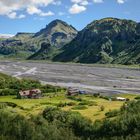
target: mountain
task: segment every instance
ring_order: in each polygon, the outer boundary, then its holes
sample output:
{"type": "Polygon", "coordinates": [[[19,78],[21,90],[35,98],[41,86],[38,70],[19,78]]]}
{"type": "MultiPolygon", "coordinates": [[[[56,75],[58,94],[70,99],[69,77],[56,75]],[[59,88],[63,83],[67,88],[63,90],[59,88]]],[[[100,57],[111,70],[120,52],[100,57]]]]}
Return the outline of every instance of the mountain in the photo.
{"type": "Polygon", "coordinates": [[[35,48],[34,50],[33,46],[29,45],[28,42],[32,37],[35,34],[31,33],[17,33],[15,36],[7,39],[3,40],[0,41],[0,55],[4,57],[14,57],[18,58],[18,57],[22,58],[26,57],[30,55],[34,52],[35,52],[35,48]]]}
{"type": "Polygon", "coordinates": [[[56,50],[57,50],[56,47],[50,45],[49,43],[44,42],[41,44],[41,48],[35,53],[28,58],[30,61],[30,59],[35,60],[43,60],[50,59],[48,60],[52,59],[53,56],[56,50]]]}
{"type": "Polygon", "coordinates": [[[131,64],[135,64],[140,63],[140,23],[134,22],[136,21],[122,19],[112,18],[105,18],[103,19],[94,21],[88,25],[81,31],[78,34],[74,40],[73,40],[68,44],[61,48],[59,53],[53,58],[53,61],[57,61],[68,62],[70,61],[84,63],[110,63],[131,64]]]}
{"type": "Polygon", "coordinates": [[[75,38],[77,34],[77,30],[73,27],[72,26],[67,24],[66,22],[59,20],[54,20],[43,29],[38,32],[34,35],[33,39],[38,39],[44,41],[48,41],[48,43],[49,43],[53,46],[57,47],[61,47],[65,45],[75,38]]]}
{"type": "Polygon", "coordinates": [[[77,30],[75,28],[60,20],[54,20],[43,29],[36,33],[18,33],[13,37],[12,38],[0,41],[0,54],[5,56],[16,57],[20,57],[26,58],[38,51],[41,47],[41,45],[44,41],[45,42],[52,44],[50,45],[57,48],[62,47],[68,43],[73,39],[75,38],[77,34],[77,30]]]}

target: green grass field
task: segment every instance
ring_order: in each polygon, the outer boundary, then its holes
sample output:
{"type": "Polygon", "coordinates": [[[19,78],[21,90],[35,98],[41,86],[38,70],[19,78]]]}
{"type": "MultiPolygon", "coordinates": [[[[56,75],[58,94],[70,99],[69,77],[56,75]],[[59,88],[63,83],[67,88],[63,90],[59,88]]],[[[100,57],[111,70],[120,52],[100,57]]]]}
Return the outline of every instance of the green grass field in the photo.
{"type": "MultiPolygon", "coordinates": [[[[105,118],[105,113],[111,110],[119,109],[124,103],[125,102],[120,101],[110,101],[97,97],[95,97],[91,95],[79,95],[75,97],[72,99],[68,98],[64,93],[60,93],[54,94],[55,93],[51,93],[39,99],[16,99],[16,96],[1,96],[0,98],[0,102],[9,102],[14,103],[18,106],[14,107],[15,108],[8,106],[10,107],[6,108],[12,112],[17,112],[27,117],[30,117],[30,115],[36,115],[42,113],[43,110],[48,106],[55,106],[59,107],[63,110],[69,111],[75,111],[79,112],[84,116],[94,121],[97,119],[101,119],[105,118]],[[104,106],[104,110],[102,112],[101,110],[101,106],[104,106]]],[[[127,94],[125,95],[120,95],[121,97],[125,97],[131,99],[129,100],[133,100],[136,96],[136,95],[127,94]]]]}

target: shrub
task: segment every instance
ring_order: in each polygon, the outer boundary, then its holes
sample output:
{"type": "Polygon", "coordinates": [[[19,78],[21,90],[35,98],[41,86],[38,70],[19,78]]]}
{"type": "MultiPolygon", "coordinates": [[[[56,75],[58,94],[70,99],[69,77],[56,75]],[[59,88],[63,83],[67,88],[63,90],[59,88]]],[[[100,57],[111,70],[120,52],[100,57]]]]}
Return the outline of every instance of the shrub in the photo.
{"type": "Polygon", "coordinates": [[[110,111],[106,113],[105,114],[106,117],[109,118],[114,117],[120,114],[120,111],[118,110],[114,110],[110,111]]]}
{"type": "Polygon", "coordinates": [[[14,89],[1,89],[0,92],[0,96],[15,95],[17,95],[18,91],[14,89]]]}
{"type": "Polygon", "coordinates": [[[3,109],[7,107],[7,104],[5,103],[0,103],[0,109],[3,109]]]}
{"type": "Polygon", "coordinates": [[[64,107],[68,104],[65,102],[66,103],[60,102],[59,102],[57,106],[58,107],[64,107]]]}
{"type": "Polygon", "coordinates": [[[99,96],[101,98],[106,100],[110,100],[110,97],[106,96],[101,96],[103,95],[99,96]]]}
{"type": "Polygon", "coordinates": [[[105,108],[102,104],[100,107],[100,111],[104,111],[105,109],[105,108]]]}
{"type": "Polygon", "coordinates": [[[80,101],[79,105],[84,105],[93,106],[93,105],[97,106],[97,103],[93,101],[89,101],[85,100],[81,102],[80,101]]]}
{"type": "Polygon", "coordinates": [[[94,93],[93,96],[95,97],[99,97],[100,95],[100,93],[94,93]]]}
{"type": "Polygon", "coordinates": [[[76,110],[83,110],[88,109],[87,106],[83,105],[79,105],[75,106],[71,109],[76,110]]]}
{"type": "Polygon", "coordinates": [[[67,105],[69,106],[73,106],[77,104],[74,102],[68,102],[67,105]]]}
{"type": "Polygon", "coordinates": [[[79,101],[84,101],[82,98],[73,96],[68,96],[67,98],[72,100],[79,101]]]}
{"type": "Polygon", "coordinates": [[[134,98],[138,100],[140,99],[140,96],[138,96],[136,97],[134,98]]]}
{"type": "Polygon", "coordinates": [[[10,106],[14,108],[15,107],[17,107],[17,104],[16,103],[8,102],[3,102],[7,104],[7,106],[10,106]]]}

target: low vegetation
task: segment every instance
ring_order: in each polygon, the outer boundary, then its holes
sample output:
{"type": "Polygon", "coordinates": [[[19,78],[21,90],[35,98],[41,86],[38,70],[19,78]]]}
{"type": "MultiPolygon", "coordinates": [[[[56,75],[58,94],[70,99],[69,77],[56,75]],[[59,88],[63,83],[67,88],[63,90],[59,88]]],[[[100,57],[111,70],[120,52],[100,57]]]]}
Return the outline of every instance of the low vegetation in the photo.
{"type": "Polygon", "coordinates": [[[41,85],[41,83],[40,82],[36,80],[30,79],[25,78],[20,80],[16,78],[14,78],[10,76],[0,73],[0,96],[15,95],[17,95],[18,94],[20,90],[25,90],[38,88],[41,89],[42,93],[46,94],[44,93],[58,92],[65,91],[65,89],[64,88],[56,87],[49,85],[41,85]]]}
{"type": "Polygon", "coordinates": [[[41,85],[39,81],[28,79],[24,79],[20,80],[0,73],[0,90],[5,92],[1,92],[0,99],[0,140],[8,140],[12,138],[12,140],[46,140],[86,140],[140,140],[140,122],[139,124],[140,116],[140,101],[137,95],[125,94],[127,95],[119,95],[125,98],[129,98],[131,100],[124,102],[115,100],[111,101],[98,94],[92,95],[65,96],[65,89],[48,85],[41,85]],[[39,99],[17,99],[16,93],[20,90],[32,88],[40,88],[42,91],[44,96],[39,99]],[[13,93],[9,92],[13,90],[13,93]]]}

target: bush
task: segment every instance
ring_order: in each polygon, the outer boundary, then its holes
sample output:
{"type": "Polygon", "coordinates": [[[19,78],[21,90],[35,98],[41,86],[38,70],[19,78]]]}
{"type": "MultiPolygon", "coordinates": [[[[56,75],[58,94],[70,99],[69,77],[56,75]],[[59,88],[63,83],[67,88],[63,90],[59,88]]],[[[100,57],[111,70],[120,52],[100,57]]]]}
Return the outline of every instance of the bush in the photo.
{"type": "Polygon", "coordinates": [[[110,111],[106,113],[105,114],[106,117],[109,118],[114,117],[120,114],[120,111],[118,110],[114,110],[110,111]]]}
{"type": "Polygon", "coordinates": [[[15,95],[17,95],[18,91],[14,89],[1,89],[0,92],[0,96],[15,95]]]}
{"type": "Polygon", "coordinates": [[[135,97],[135,99],[140,100],[140,96],[136,96],[138,97],[135,97]]]}
{"type": "Polygon", "coordinates": [[[73,106],[77,104],[74,102],[68,102],[67,105],[69,106],[73,106]]]}
{"type": "Polygon", "coordinates": [[[17,107],[17,104],[16,103],[8,102],[3,102],[7,104],[7,106],[10,106],[14,108],[15,107],[17,107]]]}
{"type": "Polygon", "coordinates": [[[73,96],[69,96],[66,98],[76,101],[84,101],[82,98],[73,96]]]}
{"type": "Polygon", "coordinates": [[[7,107],[7,104],[5,103],[0,103],[0,109],[3,109],[7,107]]]}
{"type": "Polygon", "coordinates": [[[103,95],[99,96],[101,98],[106,100],[110,100],[110,97],[106,96],[101,96],[103,95]]]}
{"type": "Polygon", "coordinates": [[[76,110],[83,110],[88,109],[87,106],[83,105],[79,105],[75,106],[71,109],[76,110]]]}
{"type": "Polygon", "coordinates": [[[30,79],[26,78],[20,79],[20,80],[7,75],[3,74],[0,73],[0,96],[15,95],[17,95],[18,94],[20,90],[29,90],[33,89],[38,88],[43,92],[41,93],[49,93],[54,92],[52,93],[60,92],[65,90],[65,88],[58,87],[49,85],[44,85],[46,86],[41,85],[41,83],[37,80],[30,79]]]}
{"type": "Polygon", "coordinates": [[[100,111],[104,111],[105,109],[106,108],[102,105],[101,107],[100,105],[100,111]]]}
{"type": "Polygon", "coordinates": [[[59,103],[58,103],[57,107],[64,107],[68,104],[65,102],[66,103],[61,102],[59,103]]]}
{"type": "Polygon", "coordinates": [[[53,93],[56,92],[54,93],[58,92],[65,91],[65,88],[62,88],[57,86],[47,85],[43,85],[45,86],[41,86],[41,89],[42,93],[53,93]]]}
{"type": "Polygon", "coordinates": [[[93,101],[85,101],[87,100],[80,102],[79,105],[83,105],[94,106],[92,105],[97,106],[97,103],[93,101]]]}
{"type": "Polygon", "coordinates": [[[95,97],[99,97],[100,95],[100,93],[94,93],[93,96],[95,97]]]}

